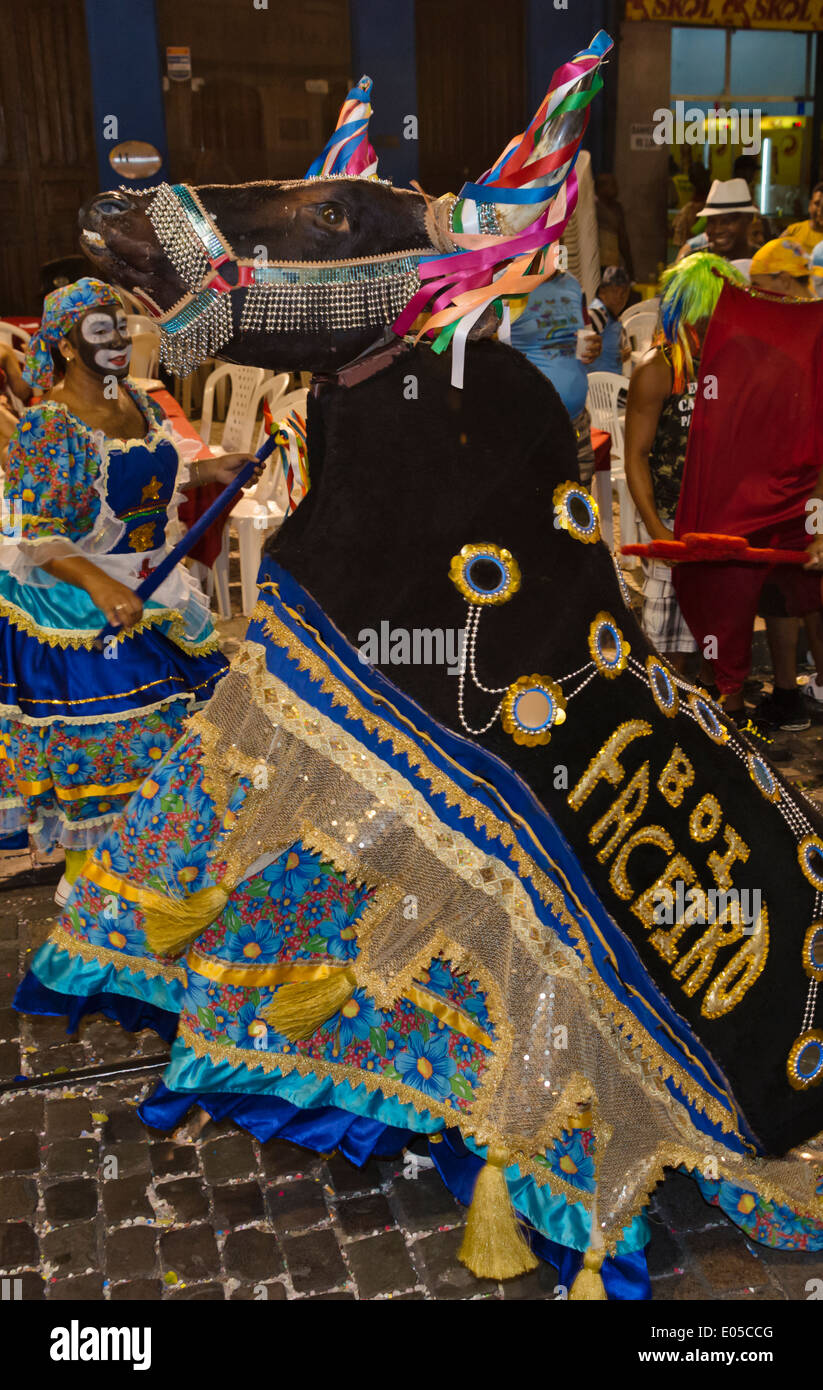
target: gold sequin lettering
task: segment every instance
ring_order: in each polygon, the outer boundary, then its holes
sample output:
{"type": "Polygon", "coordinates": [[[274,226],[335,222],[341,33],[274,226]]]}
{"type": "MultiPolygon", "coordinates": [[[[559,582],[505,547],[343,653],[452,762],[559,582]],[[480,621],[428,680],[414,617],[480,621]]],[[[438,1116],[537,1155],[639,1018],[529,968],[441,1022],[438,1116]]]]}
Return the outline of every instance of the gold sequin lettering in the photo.
{"type": "Polygon", "coordinates": [[[677,954],[677,943],[687,924],[681,905],[679,886],[688,899],[690,886],[696,882],[696,871],[684,856],[676,853],[655,883],[632,904],[632,910],[647,928],[658,927],[651,938],[651,944],[666,960],[673,961],[677,954]],[[672,907],[673,917],[669,918],[670,926],[663,931],[659,913],[655,917],[655,910],[661,903],[666,904],[665,894],[669,894],[672,907]]]}
{"type": "Polygon", "coordinates": [[[694,768],[680,747],[676,744],[674,749],[658,779],[657,788],[672,807],[677,807],[681,804],[686,789],[694,783],[695,777],[694,768]]]}
{"type": "Polygon", "coordinates": [[[674,848],[671,838],[666,830],[660,826],[654,825],[638,829],[624,842],[615,859],[610,872],[610,882],[615,892],[625,900],[631,899],[634,892],[627,875],[628,860],[633,850],[645,844],[658,846],[667,854],[671,854],[674,848]]]}
{"type": "Polygon", "coordinates": [[[719,802],[715,796],[710,793],[705,793],[690,813],[689,826],[692,839],[698,842],[706,842],[712,839],[717,833],[722,822],[722,810],[719,802]]]}
{"type": "Polygon", "coordinates": [[[635,773],[628,784],[612,804],[610,808],[592,828],[589,833],[590,843],[595,844],[602,839],[608,828],[614,826],[613,832],[608,840],[598,851],[597,858],[602,864],[614,852],[633,824],[641,814],[647,802],[649,787],[649,763],[647,760],[635,773]]]}
{"type": "Polygon", "coordinates": [[[722,856],[714,850],[708,857],[708,865],[718,887],[724,891],[730,888],[732,882],[730,872],[732,865],[738,860],[744,862],[748,859],[750,851],[748,846],[730,825],[726,823],[723,832],[727,847],[726,853],[722,856]]]}
{"type": "Polygon", "coordinates": [[[706,1018],[716,1018],[731,1011],[739,1002],[764,969],[768,952],[769,936],[767,908],[763,904],[753,930],[731,960],[708,986],[700,1011],[706,1018]]]}
{"type": "Polygon", "coordinates": [[[612,733],[592,760],[577,784],[569,794],[568,803],[572,809],[579,810],[599,781],[606,780],[613,786],[617,786],[626,774],[618,759],[632,741],[639,737],[652,734],[652,726],[645,720],[631,720],[622,724],[612,733]]]}
{"type": "Polygon", "coordinates": [[[673,968],[672,974],[675,979],[683,980],[682,990],[690,997],[707,981],[718,953],[722,947],[732,944],[743,936],[743,927],[739,919],[739,913],[726,909],[709,926],[707,930],[673,968]],[[683,979],[691,969],[692,974],[687,979],[683,979]]]}

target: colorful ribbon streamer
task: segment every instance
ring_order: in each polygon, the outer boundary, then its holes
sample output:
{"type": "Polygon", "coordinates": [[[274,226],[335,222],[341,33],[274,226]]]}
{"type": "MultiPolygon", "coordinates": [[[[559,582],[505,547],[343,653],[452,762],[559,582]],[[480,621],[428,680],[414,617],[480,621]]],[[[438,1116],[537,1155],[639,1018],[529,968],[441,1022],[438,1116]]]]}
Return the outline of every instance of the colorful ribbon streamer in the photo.
{"type": "Polygon", "coordinates": [[[274,436],[276,445],[280,451],[281,462],[287,485],[289,514],[295,510],[310,488],[308,467],[306,419],[295,410],[290,411],[282,420],[275,420],[266,400],[263,411],[264,423],[267,433],[274,436]]]}
{"type": "Polygon", "coordinates": [[[419,268],[420,288],[392,326],[398,337],[406,333],[421,313],[429,315],[418,337],[424,333],[433,338],[435,352],[454,344],[453,385],[462,385],[465,344],[470,329],[489,305],[494,304],[505,326],[509,299],[529,293],[553,273],[545,268],[546,250],[561,237],[577,202],[577,184],[573,169],[588,120],[588,105],[603,83],[597,71],[586,90],[574,90],[583,78],[598,68],[613,42],[602,30],[587,49],[555,72],[548,91],[526,131],[512,139],[492,169],[474,183],[464,185],[452,214],[452,238],[462,250],[421,262],[419,268]],[[542,204],[533,221],[515,235],[483,233],[479,225],[478,204],[542,204]],[[546,136],[548,123],[557,123],[575,109],[584,112],[578,136],[546,156],[535,153],[546,136]]]}

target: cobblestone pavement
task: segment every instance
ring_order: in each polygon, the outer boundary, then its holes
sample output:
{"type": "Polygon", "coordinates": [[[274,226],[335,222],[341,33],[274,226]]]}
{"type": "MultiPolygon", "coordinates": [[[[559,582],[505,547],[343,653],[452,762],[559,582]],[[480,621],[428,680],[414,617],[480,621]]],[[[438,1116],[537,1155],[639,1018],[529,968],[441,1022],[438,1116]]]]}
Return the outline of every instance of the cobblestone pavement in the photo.
{"type": "MultiPolygon", "coordinates": [[[[115,1300],[202,1299],[556,1299],[556,1275],[549,1266],[506,1284],[475,1280],[456,1259],[466,1214],[431,1170],[405,1179],[402,1160],[372,1161],[359,1170],[338,1156],[314,1156],[279,1140],[261,1145],[227,1123],[208,1123],[196,1139],[185,1130],[168,1139],[145,1129],[135,1111],[154,1079],[134,1077],[82,1087],[68,1085],[0,1098],[0,1274],[20,1279],[22,1298],[115,1300]]],[[[693,1181],[672,1171],[652,1199],[649,1262],[655,1300],[800,1300],[810,1297],[809,1280],[823,1278],[823,1256],[776,1252],[750,1242],[720,1213],[703,1202],[693,1181]]],[[[167,1047],[148,1031],[135,1038],[104,1018],[87,1018],[70,1039],[60,1019],[21,1018],[10,1006],[17,981],[53,919],[52,886],[8,883],[0,898],[0,1081],[23,1074],[40,1075],[129,1059],[163,1060],[167,1047]]],[[[784,737],[785,773],[823,804],[823,714],[806,734],[784,737]]],[[[236,642],[244,625],[239,619],[226,627],[227,650],[236,642]]],[[[6,864],[5,874],[25,868],[23,859],[6,864]]]]}

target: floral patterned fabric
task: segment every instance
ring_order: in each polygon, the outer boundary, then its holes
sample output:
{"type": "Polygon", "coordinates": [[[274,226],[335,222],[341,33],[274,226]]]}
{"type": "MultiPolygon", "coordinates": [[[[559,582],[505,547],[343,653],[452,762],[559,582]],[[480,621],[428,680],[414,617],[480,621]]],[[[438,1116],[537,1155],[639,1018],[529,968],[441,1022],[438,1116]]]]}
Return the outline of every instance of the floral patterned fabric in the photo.
{"type": "Polygon", "coordinates": [[[71,831],[93,822],[106,825],[123,810],[151,768],[155,766],[178,738],[187,712],[187,703],[179,701],[150,713],[91,726],[57,722],[42,726],[6,719],[0,720],[0,832],[10,834],[30,825],[39,843],[64,832],[71,848],[71,831]]]}
{"type": "MultiPolygon", "coordinates": [[[[722,1210],[751,1238],[773,1248],[802,1251],[820,1249],[820,1223],[807,1218],[786,1206],[767,1199],[751,1190],[739,1187],[725,1180],[716,1181],[706,1179],[697,1171],[690,1175],[695,1177],[706,1201],[722,1210]]],[[[817,1190],[823,1197],[823,1176],[817,1190]]]]}
{"type": "MultiPolygon", "coordinates": [[[[100,457],[94,432],[58,403],[46,401],[24,412],[8,450],[4,492],[10,521],[21,526],[23,539],[34,540],[58,535],[77,540],[90,533],[100,512],[100,498],[93,485],[100,471],[100,457]]],[[[148,443],[163,419],[155,403],[143,393],[132,387],[132,393],[149,425],[148,443]]]]}
{"type": "MultiPolygon", "coordinates": [[[[264,856],[232,893],[220,916],[198,936],[185,957],[164,961],[149,951],[140,906],[147,893],[180,896],[212,886],[223,876],[222,845],[235,824],[251,783],[242,778],[219,815],[197,735],[189,733],[156,759],[162,734],[148,736],[156,765],[104,839],[78,881],[57,931],[33,962],[32,972],[46,985],[66,990],[66,951],[80,975],[91,959],[98,968],[114,968],[127,996],[136,978],[160,975],[179,1014],[179,1032],[172,1055],[182,1091],[195,1085],[191,1098],[212,1089],[278,1097],[284,1080],[304,1078],[310,1089],[329,1081],[321,1105],[333,1096],[364,1095],[363,1079],[369,1076],[370,1114],[396,1124],[412,1102],[425,1133],[459,1124],[492,1062],[495,1030],[483,989],[444,955],[436,955],[414,981],[424,1000],[400,997],[390,1009],[380,1009],[362,987],[307,1039],[293,1043],[270,1024],[265,1012],[280,984],[253,977],[290,964],[338,965],[358,958],[358,924],[370,901],[370,892],[301,841],[279,854],[264,856]],[[379,1105],[393,1096],[402,1109],[387,1119],[379,1105]],[[56,980],[49,973],[55,949],[63,958],[56,980]]],[[[553,1229],[548,1207],[563,1193],[566,1213],[596,1189],[596,1140],[587,1114],[581,1113],[580,1126],[562,1131],[535,1160],[547,1171],[548,1187],[534,1186],[527,1217],[539,1229],[553,1229]],[[541,1216],[541,1192],[549,1205],[541,1216]]],[[[708,1201],[720,1206],[755,1239],[790,1249],[820,1248],[820,1226],[726,1183],[708,1183],[695,1173],[708,1201]]],[[[525,1203],[523,1181],[513,1169],[515,1189],[525,1203]]]]}
{"type": "MultiPolygon", "coordinates": [[[[196,637],[185,638],[183,614],[166,607],[146,615],[152,625],[124,637],[109,660],[93,653],[93,635],[103,626],[104,618],[85,591],[62,581],[50,582],[35,560],[32,573],[19,580],[10,568],[0,568],[0,837],[16,835],[27,828],[39,848],[87,849],[99,842],[128,801],[179,736],[189,708],[206,700],[226,666],[205,613],[196,637]]],[[[57,536],[69,542],[93,541],[92,563],[123,550],[146,548],[134,542],[143,531],[152,531],[147,545],[162,544],[166,521],[171,517],[180,463],[157,406],[141,390],[128,386],[148,425],[146,439],[118,447],[119,441],[106,441],[108,501],[124,498],[126,534],[103,515],[101,437],[58,403],[46,402],[25,412],[9,449],[5,493],[7,522],[15,529],[7,550],[53,542],[57,536]]]]}
{"type": "MultiPolygon", "coordinates": [[[[457,1110],[466,1109],[488,1064],[489,1049],[438,1019],[434,1013],[404,998],[392,1011],[380,1011],[361,988],[311,1039],[292,1044],[261,1016],[273,996],[273,988],[215,980],[197,966],[265,966],[300,962],[335,965],[357,957],[357,920],[370,900],[370,892],[351,882],[344,873],[298,842],[237,886],[220,918],[196,940],[196,956],[188,960],[180,1024],[216,1057],[226,1047],[237,1050],[238,1065],[245,1050],[253,1067],[261,1050],[380,1074],[388,1082],[403,1083],[427,1098],[457,1110]]],[[[200,764],[197,738],[181,739],[131,799],[127,815],[114,826],[96,851],[96,861],[110,878],[104,886],[91,877],[80,878],[62,925],[80,943],[139,958],[148,950],[134,902],[113,890],[119,876],[133,887],[167,893],[194,892],[209,885],[220,868],[219,841],[230,830],[248,785],[242,782],[220,822],[200,764]]],[[[477,1026],[490,1030],[485,998],[476,983],[456,973],[448,961],[436,958],[419,981],[431,993],[460,1009],[477,1026]]]]}

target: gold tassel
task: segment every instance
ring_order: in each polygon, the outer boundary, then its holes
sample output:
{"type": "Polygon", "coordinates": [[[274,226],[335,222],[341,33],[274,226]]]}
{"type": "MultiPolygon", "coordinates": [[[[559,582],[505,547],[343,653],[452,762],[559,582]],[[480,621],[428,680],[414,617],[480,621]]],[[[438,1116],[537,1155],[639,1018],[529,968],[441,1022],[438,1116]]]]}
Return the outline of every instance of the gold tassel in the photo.
{"type": "Polygon", "coordinates": [[[512,1278],[535,1269],[539,1262],[530,1249],[522,1233],[510,1199],[504,1170],[508,1162],[507,1151],[489,1148],[485,1166],[481,1169],[477,1177],[463,1241],[457,1258],[477,1277],[498,1280],[512,1278]]]}
{"type": "Polygon", "coordinates": [[[181,898],[166,897],[157,907],[141,905],[147,942],[150,948],[155,954],[163,956],[177,956],[210,925],[225,910],[231,891],[226,887],[218,885],[208,887],[181,898]]]}
{"type": "Polygon", "coordinates": [[[295,1042],[309,1037],[345,1005],[352,996],[358,982],[353,968],[345,967],[320,980],[288,983],[281,986],[262,1015],[276,1030],[295,1042]]]}
{"type": "Polygon", "coordinates": [[[569,1295],[569,1301],[607,1301],[607,1297],[600,1271],[605,1255],[605,1250],[590,1247],[586,1250],[582,1267],[572,1285],[569,1295]]]}

